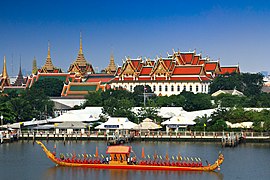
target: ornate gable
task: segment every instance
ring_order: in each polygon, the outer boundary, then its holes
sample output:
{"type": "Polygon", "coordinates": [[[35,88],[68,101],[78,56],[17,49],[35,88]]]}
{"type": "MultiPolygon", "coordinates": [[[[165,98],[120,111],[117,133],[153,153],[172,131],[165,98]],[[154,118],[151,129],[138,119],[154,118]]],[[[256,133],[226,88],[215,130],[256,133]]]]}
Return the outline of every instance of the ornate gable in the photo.
{"type": "Polygon", "coordinates": [[[159,58],[156,64],[151,73],[151,75],[161,76],[165,76],[167,74],[168,70],[168,68],[164,62],[162,58],[159,58]]]}
{"type": "Polygon", "coordinates": [[[182,58],[186,65],[187,64],[192,64],[193,59],[195,52],[196,51],[192,52],[182,52],[181,54],[182,58]]]}

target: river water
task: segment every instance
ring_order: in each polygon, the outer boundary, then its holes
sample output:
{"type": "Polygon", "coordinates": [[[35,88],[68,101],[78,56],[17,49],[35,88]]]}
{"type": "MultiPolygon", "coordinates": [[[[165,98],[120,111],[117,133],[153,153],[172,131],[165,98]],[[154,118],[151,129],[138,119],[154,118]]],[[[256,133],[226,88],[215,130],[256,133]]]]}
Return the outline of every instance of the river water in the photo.
{"type": "MultiPolygon", "coordinates": [[[[219,151],[224,154],[225,160],[221,166],[220,171],[214,172],[184,172],[156,171],[143,171],[121,170],[104,170],[80,168],[62,167],[56,167],[46,156],[39,145],[34,144],[30,141],[21,141],[13,143],[0,145],[0,180],[12,179],[29,180],[44,179],[54,180],[63,179],[67,180],[72,179],[83,179],[96,180],[100,179],[123,180],[158,180],[195,179],[206,180],[225,179],[232,180],[237,179],[241,180],[252,179],[270,179],[270,144],[255,144],[251,143],[241,144],[234,148],[221,148],[220,143],[184,142],[134,142],[130,143],[138,158],[141,156],[141,148],[144,147],[145,155],[153,155],[155,151],[160,155],[164,156],[167,151],[170,156],[177,156],[179,151],[182,156],[191,157],[200,157],[204,164],[206,159],[209,163],[213,163],[217,158],[219,151]]],[[[61,141],[44,141],[44,144],[52,151],[56,145],[56,152],[65,154],[75,152],[78,154],[89,153],[94,154],[97,146],[100,154],[105,154],[106,148],[106,142],[102,141],[70,141],[65,144],[61,141]]]]}

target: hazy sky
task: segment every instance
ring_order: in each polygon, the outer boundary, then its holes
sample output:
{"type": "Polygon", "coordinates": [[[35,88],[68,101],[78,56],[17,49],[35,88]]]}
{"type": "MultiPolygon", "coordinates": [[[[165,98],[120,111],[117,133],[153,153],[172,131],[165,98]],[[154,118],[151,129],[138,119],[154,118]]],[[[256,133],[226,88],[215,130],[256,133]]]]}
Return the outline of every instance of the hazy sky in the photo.
{"type": "Polygon", "coordinates": [[[161,55],[165,57],[167,52],[171,53],[173,49],[182,51],[197,50],[195,51],[214,60],[220,59],[221,65],[234,65],[239,64],[241,72],[249,72],[270,71],[269,49],[270,37],[270,1],[254,0],[184,0],[133,0],[107,0],[89,0],[81,1],[65,0],[61,1],[51,0],[0,0],[0,66],[2,70],[3,56],[6,55],[9,75],[17,75],[21,55],[22,67],[25,71],[31,71],[33,59],[35,55],[39,67],[44,66],[47,55],[47,45],[49,40],[51,45],[51,56],[54,65],[66,71],[71,63],[76,59],[78,53],[80,32],[82,32],[83,40],[83,51],[87,60],[100,70],[108,65],[111,52],[113,52],[117,64],[122,66],[122,60],[127,56],[135,58],[139,56],[153,58],[161,55]]]}

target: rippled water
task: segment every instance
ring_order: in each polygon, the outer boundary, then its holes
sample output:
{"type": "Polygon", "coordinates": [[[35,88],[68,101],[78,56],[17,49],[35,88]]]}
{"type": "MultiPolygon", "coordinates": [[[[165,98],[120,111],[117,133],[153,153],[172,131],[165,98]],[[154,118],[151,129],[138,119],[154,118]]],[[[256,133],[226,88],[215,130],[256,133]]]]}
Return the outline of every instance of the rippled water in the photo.
{"type": "MultiPolygon", "coordinates": [[[[99,179],[126,180],[124,179],[135,180],[156,180],[160,179],[165,180],[170,179],[174,180],[179,179],[262,179],[269,179],[270,175],[269,167],[270,153],[270,144],[242,144],[234,148],[221,148],[220,143],[205,143],[183,142],[134,142],[130,144],[139,158],[142,146],[147,154],[153,155],[155,151],[160,155],[165,155],[167,151],[170,155],[176,156],[180,152],[182,156],[193,157],[200,157],[203,161],[208,160],[211,164],[215,161],[220,150],[224,153],[225,161],[221,166],[221,170],[217,172],[184,172],[156,171],[116,170],[103,170],[82,168],[60,167],[56,167],[46,156],[40,147],[30,141],[20,141],[9,144],[4,144],[0,145],[0,175],[1,179],[23,179],[27,180],[32,179],[99,179]]],[[[97,146],[100,153],[105,154],[106,148],[106,142],[102,141],[73,141],[65,144],[61,141],[50,141],[44,143],[51,151],[56,144],[57,153],[70,153],[74,152],[82,154],[86,152],[94,154],[97,146]]]]}

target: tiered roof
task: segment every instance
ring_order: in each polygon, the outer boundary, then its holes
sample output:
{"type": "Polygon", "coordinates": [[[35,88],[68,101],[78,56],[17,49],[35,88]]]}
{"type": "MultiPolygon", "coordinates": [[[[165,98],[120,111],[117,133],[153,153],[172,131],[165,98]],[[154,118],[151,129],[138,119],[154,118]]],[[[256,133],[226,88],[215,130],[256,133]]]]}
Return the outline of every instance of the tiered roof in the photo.
{"type": "Polygon", "coordinates": [[[115,74],[115,73],[117,69],[116,64],[115,66],[114,57],[112,53],[110,57],[110,62],[108,66],[107,67],[106,69],[105,67],[105,72],[108,74],[115,74]]]}
{"type": "Polygon", "coordinates": [[[21,64],[20,62],[20,66],[18,75],[16,80],[13,85],[14,86],[23,86],[21,85],[25,84],[25,80],[24,79],[21,68],[21,64]]]}
{"type": "MultiPolygon", "coordinates": [[[[209,81],[217,75],[222,73],[222,68],[220,65],[219,61],[212,61],[208,58],[202,58],[201,54],[196,54],[195,49],[194,51],[184,52],[173,52],[173,55],[169,55],[165,58],[160,57],[153,60],[147,59],[144,61],[140,58],[135,59],[127,58],[122,66],[118,68],[116,72],[116,76],[113,82],[122,81],[168,81],[172,80],[177,81],[198,81],[202,82],[205,81],[209,81]]],[[[234,70],[226,68],[224,70],[232,72],[240,72],[239,68],[235,67],[234,66],[234,70]]]]}
{"type": "MultiPolygon", "coordinates": [[[[53,64],[51,59],[50,50],[50,45],[48,42],[48,51],[46,60],[45,64],[42,68],[38,70],[38,72],[43,73],[62,73],[62,70],[60,68],[56,68],[53,64]]],[[[34,62],[33,64],[33,72],[34,70],[34,62]]]]}
{"type": "Polygon", "coordinates": [[[108,86],[104,85],[102,85],[101,82],[83,82],[79,83],[75,82],[69,82],[69,83],[64,85],[61,95],[62,96],[67,96],[71,97],[73,96],[80,97],[84,97],[86,95],[90,92],[95,92],[101,90],[106,90],[104,89],[108,86]]]}
{"type": "Polygon", "coordinates": [[[82,37],[80,34],[80,47],[77,58],[70,66],[68,70],[68,72],[75,74],[77,74],[77,75],[82,77],[88,74],[92,74],[95,73],[93,68],[91,64],[87,62],[84,56],[82,48],[82,37]]]}

